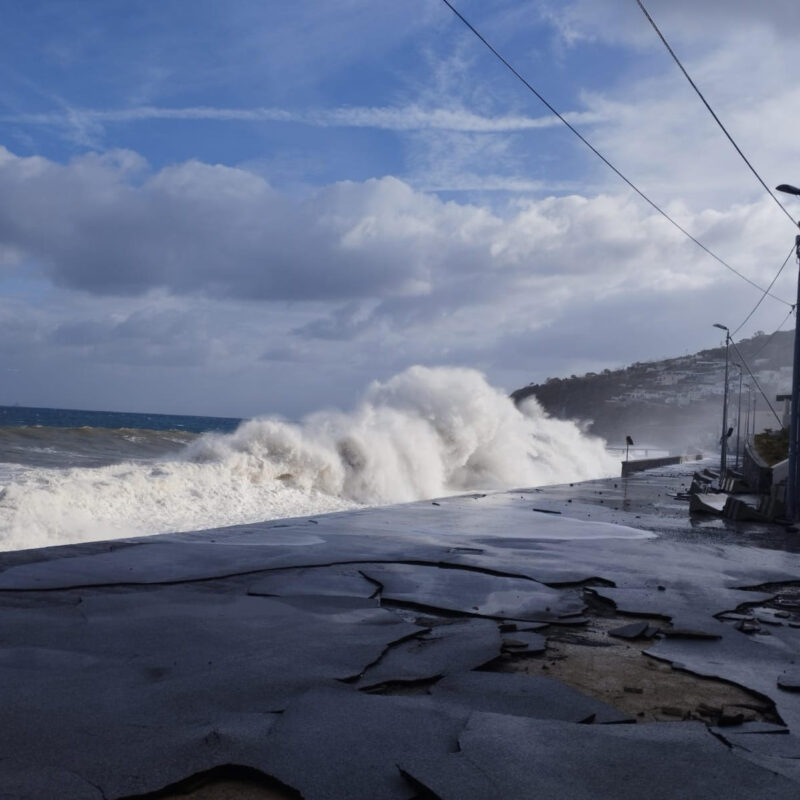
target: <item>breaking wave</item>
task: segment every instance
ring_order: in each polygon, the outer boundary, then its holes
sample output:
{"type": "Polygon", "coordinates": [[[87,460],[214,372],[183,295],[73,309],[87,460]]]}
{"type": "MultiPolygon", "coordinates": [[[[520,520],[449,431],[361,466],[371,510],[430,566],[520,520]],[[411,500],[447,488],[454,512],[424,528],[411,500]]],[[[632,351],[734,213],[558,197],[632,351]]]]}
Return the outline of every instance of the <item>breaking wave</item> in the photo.
{"type": "Polygon", "coordinates": [[[139,461],[91,468],[53,469],[27,468],[16,471],[0,495],[0,549],[17,549],[81,541],[206,528],[428,498],[477,489],[497,489],[550,484],[612,475],[619,465],[606,453],[603,440],[586,436],[575,423],[550,418],[532,398],[519,408],[503,393],[489,385],[481,374],[469,369],[413,367],[387,381],[373,383],[352,413],[318,412],[295,424],[269,417],[250,420],[230,434],[203,434],[174,455],[143,463],[139,461]]]}

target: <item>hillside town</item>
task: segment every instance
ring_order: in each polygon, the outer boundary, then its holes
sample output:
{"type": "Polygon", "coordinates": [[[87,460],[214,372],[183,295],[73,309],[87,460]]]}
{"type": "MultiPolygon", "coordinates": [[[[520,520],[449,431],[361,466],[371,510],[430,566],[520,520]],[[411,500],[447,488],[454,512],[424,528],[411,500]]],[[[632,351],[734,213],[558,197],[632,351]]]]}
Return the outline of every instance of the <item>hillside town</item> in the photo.
{"type": "MultiPolygon", "coordinates": [[[[541,384],[533,383],[511,394],[518,404],[532,395],[555,417],[580,420],[590,433],[603,437],[613,446],[624,443],[626,436],[632,436],[637,442],[678,452],[690,449],[712,449],[718,446],[722,399],[724,392],[725,348],[721,346],[681,356],[650,362],[638,362],[624,368],[564,378],[551,378],[541,384]]],[[[769,335],[759,332],[736,343],[730,352],[729,388],[730,402],[729,417],[741,440],[750,432],[779,428],[783,422],[784,402],[776,400],[791,390],[793,330],[769,335]]]]}

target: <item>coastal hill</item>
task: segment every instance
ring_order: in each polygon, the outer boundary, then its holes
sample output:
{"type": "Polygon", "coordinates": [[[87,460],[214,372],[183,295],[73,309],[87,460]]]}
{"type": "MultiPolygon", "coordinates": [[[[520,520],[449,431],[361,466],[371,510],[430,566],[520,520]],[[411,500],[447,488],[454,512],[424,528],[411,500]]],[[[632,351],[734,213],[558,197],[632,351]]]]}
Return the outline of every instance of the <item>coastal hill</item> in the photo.
{"type": "MultiPolygon", "coordinates": [[[[614,446],[624,445],[626,435],[630,435],[637,445],[665,448],[675,451],[716,448],[720,436],[725,357],[725,346],[658,361],[638,362],[624,368],[564,378],[550,378],[541,384],[532,383],[511,394],[516,404],[533,395],[553,417],[580,421],[589,433],[602,437],[614,446]]],[[[791,383],[794,330],[769,335],[759,332],[736,343],[739,351],[780,418],[784,405],[775,401],[776,395],[791,392],[791,383]]],[[[749,398],[756,409],[756,431],[780,427],[745,367],[742,380],[741,434],[744,438],[749,398]]],[[[737,426],[739,370],[732,365],[742,362],[733,345],[731,351],[729,425],[737,426]]]]}

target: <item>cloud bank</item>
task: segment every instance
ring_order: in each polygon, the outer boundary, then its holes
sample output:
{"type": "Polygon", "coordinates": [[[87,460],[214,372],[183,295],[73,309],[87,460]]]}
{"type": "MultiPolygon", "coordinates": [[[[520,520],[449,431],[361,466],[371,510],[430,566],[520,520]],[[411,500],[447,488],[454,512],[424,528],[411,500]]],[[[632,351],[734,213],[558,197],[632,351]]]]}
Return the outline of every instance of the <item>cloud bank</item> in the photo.
{"type": "MultiPolygon", "coordinates": [[[[568,196],[513,202],[501,214],[482,206],[443,200],[391,177],[330,185],[299,199],[278,192],[262,177],[243,169],[190,161],[152,172],[138,155],[123,151],[78,157],[64,166],[39,157],[21,158],[4,149],[0,151],[0,242],[8,267],[23,261],[36,266],[56,285],[94,295],[137,296],[156,289],[176,295],[197,294],[269,302],[333,302],[378,300],[381,313],[412,316],[483,303],[526,287],[534,288],[548,300],[569,299],[588,290],[594,295],[647,286],[664,291],[697,288],[724,277],[717,266],[635,198],[626,195],[568,196]]],[[[779,237],[780,225],[757,204],[695,214],[676,206],[672,211],[712,247],[724,248],[733,238],[749,241],[748,249],[737,248],[738,264],[757,281],[771,274],[772,262],[761,263],[760,253],[779,237]]]]}

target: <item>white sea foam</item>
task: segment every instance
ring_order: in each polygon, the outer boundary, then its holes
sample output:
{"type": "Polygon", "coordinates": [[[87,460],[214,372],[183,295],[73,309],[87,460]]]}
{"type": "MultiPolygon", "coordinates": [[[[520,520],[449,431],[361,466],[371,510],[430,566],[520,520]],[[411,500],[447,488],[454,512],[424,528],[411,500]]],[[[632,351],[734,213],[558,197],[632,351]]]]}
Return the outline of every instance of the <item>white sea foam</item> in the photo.
{"type": "Polygon", "coordinates": [[[353,413],[319,412],[294,425],[271,417],[246,421],[232,434],[206,434],[190,445],[178,459],[71,470],[32,469],[13,477],[0,498],[0,549],[15,549],[97,539],[205,528],[413,500],[470,490],[521,487],[587,479],[614,474],[618,462],[606,453],[602,440],[585,436],[575,423],[549,418],[533,399],[518,409],[506,395],[490,386],[480,373],[466,369],[413,367],[384,383],[374,383],[353,413]]]}

